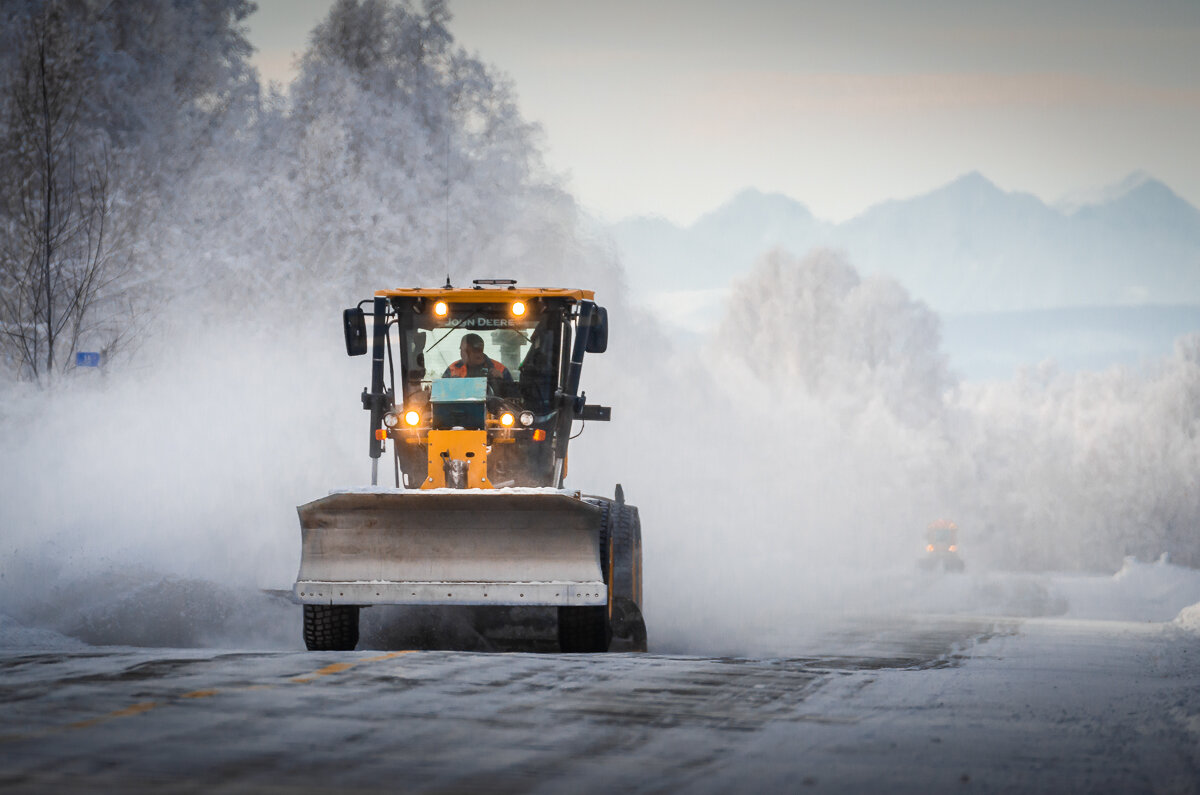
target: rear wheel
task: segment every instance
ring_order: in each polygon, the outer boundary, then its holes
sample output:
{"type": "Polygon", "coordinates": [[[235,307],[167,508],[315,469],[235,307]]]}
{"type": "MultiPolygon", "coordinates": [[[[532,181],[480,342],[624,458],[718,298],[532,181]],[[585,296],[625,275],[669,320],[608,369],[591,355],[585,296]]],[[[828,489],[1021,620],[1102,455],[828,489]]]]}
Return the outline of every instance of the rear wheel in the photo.
{"type": "Polygon", "coordinates": [[[307,649],[311,651],[333,650],[344,651],[353,650],[357,644],[359,636],[359,606],[331,605],[304,605],[304,638],[307,649]]]}
{"type": "Polygon", "coordinates": [[[612,537],[614,569],[612,573],[612,604],[610,612],[610,622],[613,634],[621,639],[621,648],[641,652],[647,651],[647,636],[645,624],[640,608],[642,600],[642,552],[640,519],[637,507],[624,504],[613,505],[612,537]]]}

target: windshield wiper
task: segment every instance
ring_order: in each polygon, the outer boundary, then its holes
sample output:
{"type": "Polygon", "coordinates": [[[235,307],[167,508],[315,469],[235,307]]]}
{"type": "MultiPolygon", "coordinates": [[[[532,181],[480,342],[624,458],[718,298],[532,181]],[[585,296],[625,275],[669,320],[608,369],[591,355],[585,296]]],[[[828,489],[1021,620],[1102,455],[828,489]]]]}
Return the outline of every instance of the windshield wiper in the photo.
{"type": "Polygon", "coordinates": [[[482,312],[483,307],[482,305],[455,325],[450,327],[432,346],[426,349],[426,353],[430,352],[438,346],[444,339],[471,319],[482,312]]]}

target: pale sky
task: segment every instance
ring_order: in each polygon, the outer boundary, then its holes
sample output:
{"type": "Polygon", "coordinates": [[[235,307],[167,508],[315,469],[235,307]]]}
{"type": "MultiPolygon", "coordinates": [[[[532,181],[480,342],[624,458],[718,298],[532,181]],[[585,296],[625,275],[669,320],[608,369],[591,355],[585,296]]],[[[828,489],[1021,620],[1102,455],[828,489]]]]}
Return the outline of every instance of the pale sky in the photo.
{"type": "MultiPolygon", "coordinates": [[[[1117,182],[1132,171],[1145,170],[1200,207],[1200,0],[1007,0],[1000,2],[941,0],[812,2],[779,0],[450,0],[457,43],[513,78],[523,114],[544,127],[548,160],[584,206],[609,221],[633,214],[657,214],[686,225],[748,186],[788,194],[826,220],[842,221],[883,200],[920,194],[976,169],[1006,190],[1030,192],[1049,202],[1117,182]]],[[[261,0],[249,30],[263,78],[290,81],[293,60],[331,4],[328,0],[261,0]]]]}

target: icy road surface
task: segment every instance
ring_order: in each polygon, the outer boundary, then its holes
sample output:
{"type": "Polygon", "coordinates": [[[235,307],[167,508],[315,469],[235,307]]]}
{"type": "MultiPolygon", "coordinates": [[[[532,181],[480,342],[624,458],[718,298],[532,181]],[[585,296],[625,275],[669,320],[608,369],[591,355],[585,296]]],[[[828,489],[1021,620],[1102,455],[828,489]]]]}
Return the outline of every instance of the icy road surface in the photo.
{"type": "Polygon", "coordinates": [[[888,792],[1108,791],[1196,792],[1200,785],[1200,635],[1183,623],[923,616],[853,620],[813,638],[808,656],[776,659],[709,658],[635,654],[583,655],[381,651],[330,653],[104,649],[0,651],[0,788],[13,791],[196,791],[661,792],[888,792]]]}

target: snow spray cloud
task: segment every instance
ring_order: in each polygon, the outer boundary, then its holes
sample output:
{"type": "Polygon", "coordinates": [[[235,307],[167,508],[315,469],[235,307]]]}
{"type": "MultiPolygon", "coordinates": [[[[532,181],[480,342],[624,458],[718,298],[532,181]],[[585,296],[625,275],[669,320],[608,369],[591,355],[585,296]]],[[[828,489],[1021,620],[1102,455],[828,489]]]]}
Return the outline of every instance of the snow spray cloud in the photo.
{"type": "Polygon", "coordinates": [[[910,611],[1059,614],[1069,606],[1043,578],[986,574],[990,570],[1115,572],[1128,554],[1152,561],[1163,554],[1195,566],[1200,507],[1193,481],[1200,446],[1200,338],[1180,339],[1175,355],[1147,372],[1121,370],[1065,376],[1044,367],[1024,372],[1010,384],[957,385],[940,350],[937,318],[893,281],[861,278],[839,254],[818,250],[801,259],[779,251],[768,254],[732,292],[723,322],[705,348],[679,350],[662,342],[669,335],[643,320],[626,330],[615,324],[609,355],[589,368],[617,409],[612,427],[588,433],[573,447],[572,477],[601,482],[605,476],[623,480],[627,496],[641,508],[645,533],[647,619],[659,650],[707,653],[781,653],[803,647],[802,629],[850,613],[910,611]],[[958,521],[971,574],[954,587],[915,574],[926,524],[941,516],[958,521]]]}
{"type": "MultiPolygon", "coordinates": [[[[589,358],[584,380],[592,400],[615,406],[614,423],[587,428],[573,444],[571,487],[606,494],[618,480],[643,514],[648,618],[655,649],[704,653],[784,653],[803,648],[793,629],[849,613],[961,607],[969,593],[932,588],[911,576],[925,523],[943,514],[960,521],[970,567],[1115,568],[1123,555],[1195,554],[1181,528],[1196,526],[1195,501],[1187,479],[1194,470],[1200,369],[1197,340],[1181,340],[1176,356],[1148,375],[1117,371],[1068,377],[1032,370],[1009,384],[954,388],[937,351],[936,324],[892,285],[859,279],[847,264],[825,252],[799,260],[775,252],[735,291],[726,320],[706,348],[672,348],[666,330],[614,300],[610,352],[589,358]]],[[[251,323],[179,328],[143,351],[141,370],[130,368],[56,394],[13,395],[0,422],[6,496],[1,510],[4,611],[24,622],[101,643],[297,645],[299,611],[252,597],[258,587],[288,587],[296,571],[299,545],[293,506],[367,477],[365,419],[354,398],[365,376],[362,360],[345,358],[334,312],[322,322],[307,314],[284,328],[251,323]]],[[[1053,594],[1022,592],[1023,610],[1062,611],[1053,594]]],[[[991,594],[991,609],[1013,612],[1008,593],[991,594]]]]}
{"type": "MultiPolygon", "coordinates": [[[[647,619],[662,650],[708,653],[777,652],[796,643],[780,637],[781,627],[812,623],[815,617],[876,610],[896,601],[896,590],[880,587],[881,578],[913,569],[922,527],[942,509],[938,472],[947,446],[937,432],[945,417],[942,394],[951,382],[938,347],[936,318],[891,282],[861,280],[850,266],[830,252],[816,252],[802,262],[774,251],[734,290],[717,334],[701,348],[635,355],[641,374],[613,372],[606,383],[622,383],[613,427],[627,453],[603,460],[603,467],[625,480],[627,496],[641,508],[645,533],[647,619]]],[[[623,367],[622,330],[614,327],[612,355],[604,367],[623,367]]],[[[642,350],[668,337],[661,328],[637,339],[642,350]]],[[[577,452],[573,456],[573,473],[595,466],[577,452]]]]}
{"type": "Polygon", "coordinates": [[[1,471],[7,494],[1,510],[4,610],[16,619],[98,642],[159,645],[203,645],[240,623],[244,609],[273,617],[258,631],[250,631],[228,642],[280,645],[274,610],[256,589],[289,585],[298,563],[293,506],[329,489],[329,478],[351,478],[351,442],[362,436],[334,383],[352,378],[336,355],[340,341],[298,335],[284,344],[263,329],[209,329],[202,337],[176,336],[159,350],[144,351],[145,371],[119,370],[90,384],[78,376],[70,389],[49,395],[38,393],[9,403],[10,412],[0,427],[5,453],[1,471]]]}

